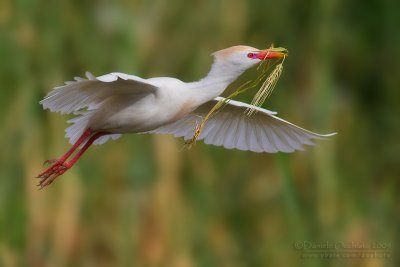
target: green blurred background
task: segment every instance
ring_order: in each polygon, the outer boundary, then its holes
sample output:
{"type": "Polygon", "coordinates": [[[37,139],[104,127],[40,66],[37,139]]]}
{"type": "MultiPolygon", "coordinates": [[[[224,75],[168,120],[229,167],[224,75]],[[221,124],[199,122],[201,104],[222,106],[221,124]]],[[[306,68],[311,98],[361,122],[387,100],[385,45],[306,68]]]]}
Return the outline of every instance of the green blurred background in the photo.
{"type": "MultiPolygon", "coordinates": [[[[220,0],[192,1],[179,0],[159,1],[63,1],[1,0],[0,8],[0,266],[350,266],[400,266],[398,247],[400,236],[400,122],[400,65],[400,1],[381,0],[268,1],[220,0]],[[38,102],[50,89],[89,70],[96,75],[119,71],[146,77],[171,76],[187,81],[197,80],[206,74],[212,61],[211,52],[241,43],[264,49],[272,43],[290,50],[283,74],[272,96],[264,106],[269,109],[279,111],[280,116],[303,127],[322,133],[337,131],[338,135],[304,151],[291,154],[260,154],[207,146],[199,142],[190,150],[182,149],[183,141],[167,136],[131,135],[90,149],[75,167],[44,191],[37,191],[35,176],[42,170],[42,161],[62,154],[70,146],[64,136],[67,117],[42,110],[38,102]],[[308,254],[293,245],[302,241],[335,243],[388,244],[393,248],[389,258],[323,259],[304,259],[308,254]]],[[[241,81],[256,76],[256,70],[250,70],[241,81]]],[[[249,102],[254,91],[240,98],[249,102]]]]}

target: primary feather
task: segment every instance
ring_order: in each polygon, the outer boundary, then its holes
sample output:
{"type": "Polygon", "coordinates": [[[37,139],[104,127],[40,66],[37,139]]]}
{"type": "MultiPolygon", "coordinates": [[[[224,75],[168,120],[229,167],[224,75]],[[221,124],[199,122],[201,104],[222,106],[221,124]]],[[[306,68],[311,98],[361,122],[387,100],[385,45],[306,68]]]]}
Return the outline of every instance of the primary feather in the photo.
{"type": "MultiPolygon", "coordinates": [[[[313,139],[323,139],[336,133],[324,135],[311,132],[284,120],[274,115],[276,113],[265,109],[237,101],[229,100],[227,105],[208,120],[205,125],[203,130],[198,139],[199,140],[204,140],[204,143],[218,146],[222,146],[228,149],[235,148],[241,150],[249,150],[255,152],[267,152],[271,153],[280,152],[292,152],[296,150],[303,150],[303,145],[313,145],[313,139]],[[251,108],[257,112],[251,116],[245,115],[245,110],[251,108]]],[[[224,98],[218,97],[201,106],[197,109],[180,120],[164,126],[150,132],[150,133],[169,134],[189,140],[193,137],[195,127],[215,104],[224,98]]]]}
{"type": "Polygon", "coordinates": [[[98,108],[99,105],[110,97],[120,95],[127,95],[127,97],[138,96],[142,94],[156,91],[158,88],[145,82],[145,80],[138,77],[121,73],[113,73],[98,77],[93,76],[90,72],[86,72],[87,80],[76,76],[75,81],[69,82],[62,86],[54,88],[44,99],[40,101],[44,109],[48,109],[53,112],[58,112],[62,114],[70,114],[85,108],[89,109],[89,110],[98,108]]]}

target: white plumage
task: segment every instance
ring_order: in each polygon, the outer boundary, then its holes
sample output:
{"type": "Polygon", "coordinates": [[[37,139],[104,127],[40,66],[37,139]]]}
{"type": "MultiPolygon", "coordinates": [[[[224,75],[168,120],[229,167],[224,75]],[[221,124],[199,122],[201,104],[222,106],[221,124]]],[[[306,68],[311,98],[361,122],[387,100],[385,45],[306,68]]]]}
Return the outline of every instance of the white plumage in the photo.
{"type": "MultiPolygon", "coordinates": [[[[198,140],[204,140],[204,143],[223,147],[229,149],[249,150],[255,152],[266,152],[270,153],[281,152],[292,152],[296,150],[303,150],[303,145],[314,145],[311,139],[323,139],[335,134],[322,135],[311,132],[275,116],[276,112],[274,112],[233,100],[229,100],[228,104],[214,116],[208,120],[198,140]],[[258,111],[253,115],[249,116],[245,114],[245,110],[250,107],[258,111]]],[[[195,127],[208,112],[218,101],[223,100],[221,96],[204,104],[197,109],[180,120],[149,132],[151,133],[172,134],[176,137],[182,137],[186,140],[193,138],[193,132],[195,127]]]]}
{"type": "MultiPolygon", "coordinates": [[[[53,90],[40,102],[44,109],[65,114],[74,114],[78,116],[68,121],[73,124],[66,129],[66,136],[74,146],[68,152],[45,171],[38,176],[43,180],[38,184],[42,187],[47,185],[73,165],[85,150],[93,143],[101,144],[110,139],[116,139],[125,133],[148,133],[171,134],[177,137],[182,137],[186,140],[193,138],[195,127],[217,102],[222,99],[219,95],[225,90],[227,86],[246,70],[264,60],[277,57],[276,53],[272,56],[253,56],[264,52],[248,46],[235,46],[214,53],[214,62],[210,71],[206,77],[196,82],[186,83],[174,78],[165,77],[146,79],[121,73],[112,73],[97,77],[87,72],[87,79],[77,77],[75,80],[53,90]],[[78,146],[82,148],[72,160],[65,162],[78,146]]],[[[257,152],[290,152],[303,149],[303,145],[313,145],[312,139],[321,139],[332,135],[320,135],[301,128],[275,116],[276,112],[271,111],[233,100],[229,100],[227,105],[208,120],[201,134],[198,139],[207,144],[257,152]],[[250,117],[243,112],[249,107],[258,111],[250,117]]]]}

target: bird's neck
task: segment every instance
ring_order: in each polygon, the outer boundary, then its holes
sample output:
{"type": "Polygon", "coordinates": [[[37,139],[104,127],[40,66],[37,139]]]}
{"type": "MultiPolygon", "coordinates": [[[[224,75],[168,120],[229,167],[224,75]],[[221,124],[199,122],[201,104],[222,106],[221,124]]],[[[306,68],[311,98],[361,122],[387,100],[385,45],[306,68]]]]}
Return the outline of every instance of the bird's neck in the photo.
{"type": "Polygon", "coordinates": [[[191,90],[195,90],[196,97],[199,101],[203,103],[208,101],[218,96],[223,93],[226,88],[243,73],[247,69],[241,69],[234,65],[225,63],[220,61],[215,61],[206,77],[196,82],[190,83],[191,90]]]}

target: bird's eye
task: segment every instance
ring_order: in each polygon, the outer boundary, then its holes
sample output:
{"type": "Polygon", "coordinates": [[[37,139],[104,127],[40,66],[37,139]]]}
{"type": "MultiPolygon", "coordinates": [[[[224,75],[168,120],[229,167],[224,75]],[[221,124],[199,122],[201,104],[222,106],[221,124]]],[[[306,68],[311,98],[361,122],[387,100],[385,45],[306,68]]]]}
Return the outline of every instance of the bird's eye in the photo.
{"type": "Polygon", "coordinates": [[[254,58],[254,53],[248,53],[247,56],[249,58],[254,58]]]}

